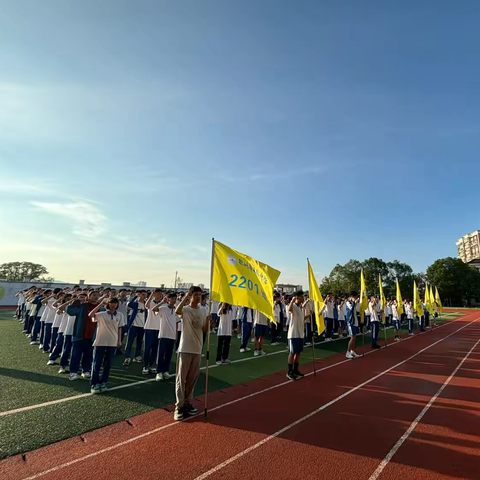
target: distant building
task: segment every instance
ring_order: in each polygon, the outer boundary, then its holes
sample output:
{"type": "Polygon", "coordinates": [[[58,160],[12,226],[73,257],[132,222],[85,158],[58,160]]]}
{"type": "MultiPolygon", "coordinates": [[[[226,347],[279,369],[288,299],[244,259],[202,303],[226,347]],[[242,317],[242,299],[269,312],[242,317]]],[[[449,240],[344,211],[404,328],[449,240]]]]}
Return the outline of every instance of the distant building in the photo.
{"type": "Polygon", "coordinates": [[[139,281],[137,285],[140,287],[145,287],[147,286],[147,282],[143,281],[139,281]]]}
{"type": "Polygon", "coordinates": [[[177,286],[177,288],[186,289],[188,289],[192,287],[193,285],[193,283],[178,283],[177,286]]]}
{"type": "Polygon", "coordinates": [[[302,290],[302,285],[284,284],[277,284],[274,289],[282,293],[291,294],[295,292],[295,291],[302,290]]]}
{"type": "Polygon", "coordinates": [[[480,261],[480,229],[465,235],[458,239],[456,243],[457,251],[458,258],[462,260],[465,263],[471,263],[478,264],[480,261]]]}

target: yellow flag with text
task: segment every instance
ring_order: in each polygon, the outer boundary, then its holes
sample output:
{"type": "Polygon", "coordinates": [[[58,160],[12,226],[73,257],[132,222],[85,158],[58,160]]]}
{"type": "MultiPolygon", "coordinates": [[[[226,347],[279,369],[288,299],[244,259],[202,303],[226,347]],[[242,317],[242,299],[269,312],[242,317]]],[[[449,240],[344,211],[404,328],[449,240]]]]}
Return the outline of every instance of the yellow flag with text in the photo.
{"type": "Polygon", "coordinates": [[[396,280],[396,295],[397,307],[397,311],[400,315],[404,313],[403,304],[398,278],[396,280]]]}
{"type": "Polygon", "coordinates": [[[414,309],[417,315],[420,317],[424,314],[422,305],[420,299],[420,297],[416,283],[415,281],[414,284],[414,289],[413,294],[414,298],[413,299],[413,303],[414,309]]]}
{"type": "Polygon", "coordinates": [[[379,275],[379,284],[380,298],[380,302],[382,311],[380,315],[381,323],[385,322],[384,321],[384,309],[386,304],[386,300],[383,289],[382,280],[381,275],[379,275]]]}
{"type": "Polygon", "coordinates": [[[429,286],[430,285],[426,284],[425,289],[425,293],[424,297],[425,307],[428,312],[433,315],[434,311],[433,304],[434,300],[431,296],[429,286]]]}
{"type": "Polygon", "coordinates": [[[435,293],[435,300],[437,304],[438,311],[441,313],[443,309],[443,307],[439,294],[438,289],[436,286],[435,293]]]}
{"type": "Polygon", "coordinates": [[[223,244],[214,240],[213,242],[211,282],[211,290],[210,295],[211,299],[239,306],[247,307],[258,310],[274,322],[273,311],[273,289],[281,272],[266,264],[258,261],[223,244]]]}
{"type": "Polygon", "coordinates": [[[325,305],[312,269],[308,259],[307,260],[308,269],[309,289],[309,293],[310,299],[314,301],[316,321],[317,325],[318,333],[319,336],[325,329],[325,324],[322,312],[325,305]]]}
{"type": "Polygon", "coordinates": [[[429,291],[429,296],[431,304],[431,314],[434,314],[435,310],[435,297],[433,293],[433,291],[431,286],[430,284],[429,291]]]}
{"type": "Polygon", "coordinates": [[[360,302],[359,306],[360,312],[360,322],[363,323],[364,319],[364,313],[365,311],[368,307],[368,299],[366,289],[365,279],[364,277],[363,268],[361,271],[361,281],[360,302]]]}

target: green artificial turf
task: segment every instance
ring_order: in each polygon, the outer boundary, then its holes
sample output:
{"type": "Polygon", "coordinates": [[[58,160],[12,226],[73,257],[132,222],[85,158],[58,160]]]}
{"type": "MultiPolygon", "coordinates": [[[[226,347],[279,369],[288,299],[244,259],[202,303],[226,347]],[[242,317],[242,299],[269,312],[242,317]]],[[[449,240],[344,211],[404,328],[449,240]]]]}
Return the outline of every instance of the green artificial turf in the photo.
{"type": "MultiPolygon", "coordinates": [[[[174,379],[167,382],[152,382],[112,391],[102,395],[84,397],[66,402],[15,413],[0,417],[0,458],[23,452],[101,427],[175,402],[174,379]]],[[[12,317],[13,312],[0,310],[0,328],[1,332],[0,349],[0,411],[3,412],[90,392],[88,380],[69,381],[67,375],[58,375],[58,366],[47,366],[48,356],[40,351],[37,346],[29,346],[29,340],[22,332],[22,326],[12,317]]],[[[283,342],[278,346],[270,346],[266,341],[264,349],[269,355],[253,359],[253,350],[243,354],[239,353],[240,340],[233,336],[230,352],[230,360],[251,359],[226,366],[215,366],[209,370],[209,392],[269,374],[286,368],[287,353],[284,333],[283,342]]],[[[109,381],[109,387],[136,383],[153,377],[141,375],[142,364],[133,363],[127,367],[123,366],[123,356],[116,355],[109,381]]],[[[315,358],[322,358],[345,350],[347,339],[336,341],[315,346],[315,358]]],[[[301,357],[301,363],[311,362],[312,358],[312,348],[306,347],[301,357]]],[[[211,335],[210,358],[215,361],[217,335],[211,335]]],[[[198,395],[204,392],[205,380],[203,370],[194,394],[198,395]]],[[[450,313],[442,316],[443,320],[454,318],[459,313],[450,313]]],[[[393,336],[393,329],[387,329],[387,337],[393,336]]],[[[174,372],[176,366],[172,363],[170,373],[174,372]]],[[[360,336],[356,343],[363,343],[360,336]]]]}

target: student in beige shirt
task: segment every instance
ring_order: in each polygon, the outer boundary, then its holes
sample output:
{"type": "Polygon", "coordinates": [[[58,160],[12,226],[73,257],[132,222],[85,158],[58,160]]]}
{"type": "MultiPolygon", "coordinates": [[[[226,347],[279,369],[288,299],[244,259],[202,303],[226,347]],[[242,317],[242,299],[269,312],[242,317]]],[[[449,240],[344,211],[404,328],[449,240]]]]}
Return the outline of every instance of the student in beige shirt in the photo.
{"type": "Polygon", "coordinates": [[[176,406],[174,416],[174,420],[181,420],[186,416],[196,415],[199,411],[192,405],[194,388],[200,372],[200,363],[203,345],[203,334],[209,330],[209,318],[205,309],[201,307],[202,291],[201,287],[195,286],[190,289],[189,293],[185,296],[176,309],[176,314],[181,317],[182,329],[182,333],[178,350],[178,362],[176,376],[176,406]]]}

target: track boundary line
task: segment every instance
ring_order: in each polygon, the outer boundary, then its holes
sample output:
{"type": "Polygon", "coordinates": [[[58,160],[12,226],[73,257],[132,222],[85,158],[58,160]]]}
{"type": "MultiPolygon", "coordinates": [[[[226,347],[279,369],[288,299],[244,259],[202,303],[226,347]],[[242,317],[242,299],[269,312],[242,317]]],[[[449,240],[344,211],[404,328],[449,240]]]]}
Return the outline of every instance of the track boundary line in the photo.
{"type": "Polygon", "coordinates": [[[279,430],[253,445],[221,463],[204,473],[195,478],[195,480],[202,480],[217,472],[240,458],[263,445],[301,423],[353,393],[376,380],[384,375],[409,361],[438,344],[449,338],[477,321],[478,317],[476,319],[437,341],[422,349],[413,355],[378,374],[368,380],[345,392],[341,395],[330,401],[306,415],[279,430]]]}
{"type": "MultiPolygon", "coordinates": [[[[59,465],[25,478],[24,480],[33,480],[70,466],[116,449],[176,425],[179,425],[188,420],[186,419],[179,422],[173,422],[136,436],[106,448],[91,453],[84,456],[59,465]]],[[[318,412],[324,409],[365,385],[418,355],[424,351],[452,336],[467,327],[476,322],[480,317],[477,318],[444,337],[431,344],[405,360],[391,367],[387,370],[345,393],[306,416],[267,438],[272,439],[318,412]]],[[[264,390],[254,393],[233,401],[223,404],[211,409],[211,411],[217,410],[259,394],[293,382],[294,381],[289,381],[276,385],[272,386],[264,390]]],[[[350,358],[337,363],[323,368],[323,370],[351,361],[350,358]]],[[[234,458],[233,456],[230,462],[221,465],[225,466],[236,458],[240,458],[241,454],[237,454],[234,458]]],[[[258,446],[249,447],[248,451],[258,448],[261,444],[255,444],[258,446]]],[[[194,480],[199,480],[206,477],[201,476],[194,480]]],[[[380,350],[373,350],[366,353],[372,353],[380,350]]],[[[263,439],[261,443],[266,443],[267,439],[263,439]]],[[[448,324],[454,323],[450,321],[448,324]]],[[[312,372],[307,375],[312,375],[312,372]]]]}
{"type": "Polygon", "coordinates": [[[396,453],[414,430],[423,417],[450,382],[480,342],[480,338],[457,366],[453,372],[441,386],[435,394],[425,406],[406,431],[387,454],[374,472],[370,477],[369,480],[376,480],[380,475],[396,453]]]}
{"type": "MultiPolygon", "coordinates": [[[[73,395],[69,397],[58,398],[54,400],[49,401],[12,409],[0,413],[0,417],[4,417],[17,413],[26,412],[39,408],[48,407],[71,401],[93,396],[93,393],[85,392],[77,395],[73,395]]],[[[148,383],[155,382],[155,378],[148,378],[146,379],[109,388],[108,391],[111,392],[148,383]]],[[[252,360],[257,360],[264,357],[248,357],[232,361],[231,365],[252,360]]],[[[430,331],[434,331],[458,321],[462,317],[449,321],[444,322],[430,331]]],[[[265,355],[268,357],[282,353],[286,353],[285,349],[274,352],[265,355]]],[[[410,340],[413,338],[417,338],[419,334],[418,334],[413,337],[405,337],[402,341],[410,340]]],[[[336,365],[340,365],[346,361],[344,360],[328,367],[329,368],[336,365]]],[[[223,365],[215,365],[209,365],[209,368],[217,368],[223,365]]],[[[334,342],[340,340],[347,340],[348,337],[333,340],[334,342]]],[[[314,345],[318,345],[332,342],[319,342],[314,345]]],[[[377,350],[365,352],[364,355],[367,355],[377,350]]],[[[390,343],[389,348],[397,344],[395,343],[390,343]]],[[[200,370],[205,370],[205,367],[201,367],[200,370]]],[[[290,382],[291,381],[285,382],[282,385],[290,382]]],[[[174,373],[171,377],[175,377],[174,373]]]]}

